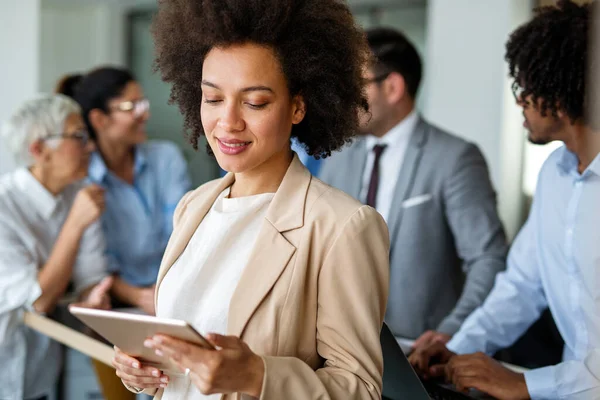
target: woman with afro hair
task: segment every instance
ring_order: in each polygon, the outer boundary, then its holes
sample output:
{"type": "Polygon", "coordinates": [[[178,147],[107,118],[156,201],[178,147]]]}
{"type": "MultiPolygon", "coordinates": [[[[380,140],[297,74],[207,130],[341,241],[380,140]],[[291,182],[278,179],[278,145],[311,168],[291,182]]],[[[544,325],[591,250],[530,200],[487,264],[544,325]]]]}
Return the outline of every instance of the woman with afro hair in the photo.
{"type": "Polygon", "coordinates": [[[289,147],[293,137],[313,156],[324,158],[350,141],[357,127],[359,112],[367,112],[361,72],[369,60],[368,45],[344,1],[335,0],[161,0],[153,28],[156,45],[156,65],[164,81],[172,85],[171,100],[181,108],[192,145],[197,148],[201,135],[207,138],[209,149],[227,174],[224,178],[208,183],[185,195],[175,211],[173,232],[159,271],[155,300],[157,316],[186,320],[209,339],[215,350],[157,334],[143,343],[176,365],[177,371],[161,371],[117,350],[112,364],[129,390],[151,394],[163,399],[255,398],[268,399],[381,399],[383,358],[379,338],[384,316],[389,282],[389,239],[385,222],[375,210],[312,177],[289,147]]]}

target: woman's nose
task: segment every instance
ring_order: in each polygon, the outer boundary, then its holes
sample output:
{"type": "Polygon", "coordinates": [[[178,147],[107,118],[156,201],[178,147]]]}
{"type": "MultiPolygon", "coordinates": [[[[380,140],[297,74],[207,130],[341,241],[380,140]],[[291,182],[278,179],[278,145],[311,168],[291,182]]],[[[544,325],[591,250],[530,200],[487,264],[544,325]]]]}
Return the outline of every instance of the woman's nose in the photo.
{"type": "Polygon", "coordinates": [[[222,129],[227,132],[236,132],[241,131],[245,129],[245,123],[237,106],[233,105],[228,106],[223,108],[223,112],[219,119],[218,123],[218,127],[222,129]]]}

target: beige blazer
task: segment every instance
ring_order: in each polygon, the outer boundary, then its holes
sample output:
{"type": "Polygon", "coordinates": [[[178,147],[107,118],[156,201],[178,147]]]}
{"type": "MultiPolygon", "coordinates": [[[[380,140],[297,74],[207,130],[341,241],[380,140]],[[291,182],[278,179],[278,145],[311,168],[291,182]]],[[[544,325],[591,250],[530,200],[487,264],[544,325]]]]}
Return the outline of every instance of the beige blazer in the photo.
{"type": "MultiPolygon", "coordinates": [[[[383,359],[379,338],[385,312],[389,281],[389,238],[386,224],[377,212],[313,177],[295,156],[269,207],[257,241],[231,300],[228,319],[228,334],[241,337],[254,352],[262,356],[265,364],[265,374],[261,399],[341,399],[381,399],[383,359]]],[[[174,218],[174,230],[164,255],[157,280],[157,292],[164,277],[185,248],[196,230],[220,193],[235,181],[232,173],[223,178],[210,182],[187,194],[178,205],[174,218]]],[[[247,396],[233,395],[222,397],[241,399],[247,396]]]]}

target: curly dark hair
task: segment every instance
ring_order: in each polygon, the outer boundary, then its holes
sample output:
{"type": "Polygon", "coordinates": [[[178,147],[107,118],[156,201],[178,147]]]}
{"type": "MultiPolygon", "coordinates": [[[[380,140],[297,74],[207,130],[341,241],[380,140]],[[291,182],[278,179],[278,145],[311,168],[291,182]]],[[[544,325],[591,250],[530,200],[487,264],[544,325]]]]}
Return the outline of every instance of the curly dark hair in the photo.
{"type": "Polygon", "coordinates": [[[535,9],[536,16],[529,22],[523,25],[512,33],[506,45],[505,58],[509,65],[509,74],[514,80],[513,89],[522,88],[521,99],[531,95],[535,105],[540,100],[540,113],[545,116],[549,111],[555,118],[559,110],[563,112],[574,122],[584,117],[586,104],[586,95],[585,91],[588,56],[588,37],[591,25],[591,4],[578,5],[569,0],[559,0],[555,6],[540,7],[535,9]]]}
{"type": "Polygon", "coordinates": [[[200,116],[202,69],[205,56],[214,47],[223,47],[250,42],[272,48],[280,62],[292,96],[302,94],[306,105],[306,116],[300,124],[293,126],[291,136],[297,138],[309,154],[318,158],[327,156],[350,141],[357,131],[359,108],[367,110],[368,106],[364,92],[362,68],[369,61],[369,51],[364,32],[355,22],[345,2],[341,0],[159,0],[159,9],[152,26],[156,49],[155,67],[161,74],[164,81],[172,84],[170,102],[178,105],[185,119],[184,125],[191,143],[196,150],[200,136],[204,134],[200,116]]]}

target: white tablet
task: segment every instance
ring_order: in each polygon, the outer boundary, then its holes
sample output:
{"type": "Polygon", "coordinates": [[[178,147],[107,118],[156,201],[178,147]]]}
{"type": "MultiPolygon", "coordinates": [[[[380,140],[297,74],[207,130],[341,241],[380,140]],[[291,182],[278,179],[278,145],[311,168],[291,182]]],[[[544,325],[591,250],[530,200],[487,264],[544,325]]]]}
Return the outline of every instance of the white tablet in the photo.
{"type": "Polygon", "coordinates": [[[144,347],[144,341],[156,334],[162,334],[178,338],[201,346],[210,349],[215,349],[212,345],[186,321],[174,319],[160,318],[152,316],[113,311],[99,310],[73,306],[69,308],[71,313],[104,338],[127,354],[140,360],[141,364],[153,366],[164,371],[177,371],[176,367],[172,365],[166,358],[156,355],[154,350],[144,347]]]}

